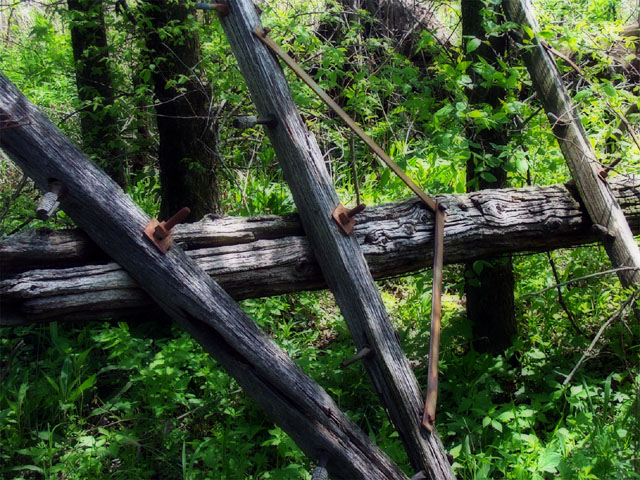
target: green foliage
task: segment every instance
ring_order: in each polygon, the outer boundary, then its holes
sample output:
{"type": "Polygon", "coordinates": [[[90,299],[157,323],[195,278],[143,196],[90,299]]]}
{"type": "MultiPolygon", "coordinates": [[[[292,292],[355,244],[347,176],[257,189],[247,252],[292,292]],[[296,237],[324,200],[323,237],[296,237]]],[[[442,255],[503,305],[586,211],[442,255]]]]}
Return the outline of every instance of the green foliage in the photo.
{"type": "MultiPolygon", "coordinates": [[[[286,434],[271,422],[230,377],[184,333],[166,323],[131,319],[131,323],[52,324],[0,330],[0,478],[309,479],[312,465],[286,434]]],[[[603,323],[629,297],[612,275],[562,286],[563,308],[556,289],[535,293],[554,284],[601,270],[609,262],[602,248],[588,247],[553,253],[560,278],[556,279],[544,254],[519,257],[515,262],[519,339],[504,355],[495,357],[473,351],[464,302],[463,275],[477,276],[488,264],[479,260],[468,273],[452,265],[445,272],[438,428],[459,478],[570,479],[638,478],[640,441],[638,348],[639,326],[628,312],[601,336],[595,356],[584,363],[567,386],[561,385],[603,323]]],[[[475,155],[476,175],[490,182],[494,166],[505,169],[513,186],[549,184],[567,180],[570,176],[522,65],[513,51],[496,66],[466,58],[486,45],[475,38],[464,38],[458,46],[444,52],[430,32],[423,32],[417,48],[433,62],[423,70],[395,51],[392,39],[367,37],[367,23],[375,21],[365,10],[346,17],[338,3],[315,2],[264,5],[263,21],[273,27],[271,34],[426,191],[437,193],[466,191],[466,166],[473,140],[466,137],[468,124],[479,130],[501,126],[509,131],[509,143],[492,156],[475,155]],[[468,93],[474,86],[501,86],[508,93],[498,106],[470,104],[468,93]],[[323,25],[332,34],[329,41],[314,34],[310,25],[323,25]]],[[[620,113],[637,127],[638,86],[624,66],[635,46],[622,33],[622,22],[631,16],[631,2],[570,0],[555,2],[535,2],[543,29],[539,36],[579,66],[581,74],[565,59],[557,58],[588,134],[607,161],[622,159],[616,170],[638,173],[640,151],[621,124],[620,113]]],[[[340,363],[355,353],[346,327],[329,293],[319,292],[243,301],[243,309],[308,373],[321,384],[356,423],[408,473],[412,473],[400,439],[380,406],[360,363],[341,369],[340,363]]],[[[255,113],[218,21],[197,13],[184,24],[169,23],[160,34],[179,39],[185,28],[198,29],[203,55],[199,73],[212,92],[223,165],[220,172],[225,212],[242,215],[291,212],[295,207],[270,144],[258,127],[240,132],[230,127],[234,116],[255,113]]],[[[0,68],[74,140],[80,141],[77,109],[100,106],[78,104],[65,11],[42,6],[16,9],[10,29],[11,41],[0,40],[0,68]]],[[[144,156],[143,168],[131,172],[127,193],[151,216],[158,216],[159,190],[153,121],[149,111],[154,102],[150,74],[168,59],[140,60],[149,53],[128,19],[107,2],[107,21],[114,79],[119,94],[115,104],[129,159],[144,156]]],[[[294,97],[308,126],[316,134],[330,174],[344,204],[355,203],[357,182],[362,200],[371,205],[407,197],[408,190],[363,147],[352,135],[300,81],[287,71],[294,97]]],[[[431,300],[431,272],[380,283],[383,299],[420,382],[425,382],[431,300]]],[[[32,220],[39,193],[29,184],[14,196],[22,175],[0,155],[0,203],[6,211],[0,217],[2,235],[27,227],[57,228],[71,224],[62,212],[46,224],[32,220]]],[[[490,38],[514,26],[488,17],[490,38]]],[[[167,85],[182,93],[189,79],[185,74],[167,85]]],[[[129,3],[137,22],[148,21],[136,2],[129,3]]],[[[440,11],[455,26],[458,5],[440,11]]]]}

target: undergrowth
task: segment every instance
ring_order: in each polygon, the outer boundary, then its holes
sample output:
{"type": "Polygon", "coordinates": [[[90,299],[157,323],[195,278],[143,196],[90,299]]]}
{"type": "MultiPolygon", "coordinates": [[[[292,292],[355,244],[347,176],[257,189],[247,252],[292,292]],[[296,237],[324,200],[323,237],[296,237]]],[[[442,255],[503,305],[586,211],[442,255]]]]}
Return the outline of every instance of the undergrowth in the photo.
{"type": "MultiPolygon", "coordinates": [[[[272,423],[235,383],[187,334],[168,323],[92,323],[86,326],[56,323],[2,330],[0,358],[13,358],[0,387],[0,463],[7,478],[145,478],[224,479],[310,478],[311,464],[284,432],[272,423]]],[[[572,308],[580,316],[585,337],[577,334],[556,305],[554,289],[539,295],[529,295],[552,283],[545,255],[518,258],[519,286],[518,296],[519,340],[502,356],[483,355],[472,350],[461,298],[454,282],[455,268],[447,269],[445,286],[438,427],[459,478],[636,478],[639,432],[637,350],[634,341],[640,330],[629,313],[616,323],[598,345],[597,354],[580,368],[567,386],[561,385],[602,323],[618,306],[624,296],[614,281],[574,286],[572,308]]],[[[243,301],[242,308],[308,373],[328,391],[340,406],[379,446],[410,473],[407,457],[360,364],[341,369],[340,363],[354,354],[348,331],[329,294],[318,292],[243,301]]],[[[429,282],[419,275],[382,283],[383,298],[419,380],[425,383],[428,342],[429,282]]],[[[567,252],[568,256],[583,263],[597,263],[602,254],[592,247],[567,252]]]]}

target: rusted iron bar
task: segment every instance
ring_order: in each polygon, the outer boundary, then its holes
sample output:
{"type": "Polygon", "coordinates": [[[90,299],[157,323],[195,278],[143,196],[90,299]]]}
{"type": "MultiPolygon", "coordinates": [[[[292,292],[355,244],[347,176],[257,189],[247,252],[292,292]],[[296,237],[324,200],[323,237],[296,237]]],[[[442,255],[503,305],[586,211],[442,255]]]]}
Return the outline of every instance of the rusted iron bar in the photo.
{"type": "Polygon", "coordinates": [[[375,154],[428,206],[433,211],[435,211],[435,201],[424,192],[386,153],[383,149],[358,126],[355,122],[288,54],[275,42],[268,35],[268,30],[256,26],[254,31],[256,35],[266,46],[286,63],[300,79],[312,89],[321,99],[326,105],[330,107],[375,154]]]}
{"type": "Polygon", "coordinates": [[[440,340],[441,320],[442,272],[443,266],[444,234],[444,225],[446,218],[446,214],[442,208],[440,202],[436,201],[434,255],[432,293],[431,324],[427,390],[422,425],[431,432],[434,428],[438,386],[438,365],[440,340]]]}

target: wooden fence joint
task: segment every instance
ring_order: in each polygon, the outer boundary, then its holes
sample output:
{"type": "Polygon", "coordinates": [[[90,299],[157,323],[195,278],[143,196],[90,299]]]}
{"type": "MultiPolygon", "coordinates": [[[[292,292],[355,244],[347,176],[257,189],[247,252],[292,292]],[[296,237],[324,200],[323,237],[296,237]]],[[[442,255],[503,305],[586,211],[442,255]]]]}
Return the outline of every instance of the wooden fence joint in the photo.
{"type": "Polygon", "coordinates": [[[172,217],[166,221],[162,222],[158,222],[156,219],[152,219],[146,226],[144,230],[145,235],[163,254],[167,251],[173,242],[173,238],[171,235],[171,231],[175,225],[180,223],[185,220],[190,213],[190,207],[184,207],[172,217]]]}

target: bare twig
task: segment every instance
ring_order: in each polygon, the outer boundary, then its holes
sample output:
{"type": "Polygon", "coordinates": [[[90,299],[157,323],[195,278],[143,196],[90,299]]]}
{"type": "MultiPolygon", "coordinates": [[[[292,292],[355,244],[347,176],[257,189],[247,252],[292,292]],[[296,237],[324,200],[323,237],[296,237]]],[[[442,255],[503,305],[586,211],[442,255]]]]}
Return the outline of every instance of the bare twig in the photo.
{"type": "Polygon", "coordinates": [[[572,326],[576,332],[583,336],[587,336],[585,332],[578,326],[573,315],[566,304],[563,297],[561,288],[559,287],[560,281],[555,262],[552,256],[551,252],[547,252],[547,256],[557,285],[558,302],[565,312],[572,326]]]}
{"type": "Polygon", "coordinates": [[[640,291],[636,290],[623,304],[600,328],[592,341],[572,371],[568,374],[563,383],[563,386],[567,385],[572,379],[575,374],[580,367],[588,358],[592,356],[592,352],[599,339],[604,332],[614,321],[620,317],[628,306],[634,303],[637,298],[640,291]]]}
{"type": "Polygon", "coordinates": [[[539,295],[553,289],[583,280],[602,276],[623,271],[638,270],[638,267],[620,267],[600,272],[598,272],[584,276],[568,280],[568,281],[556,284],[545,288],[539,291],[530,293],[524,295],[524,297],[534,296],[539,295]]]}

